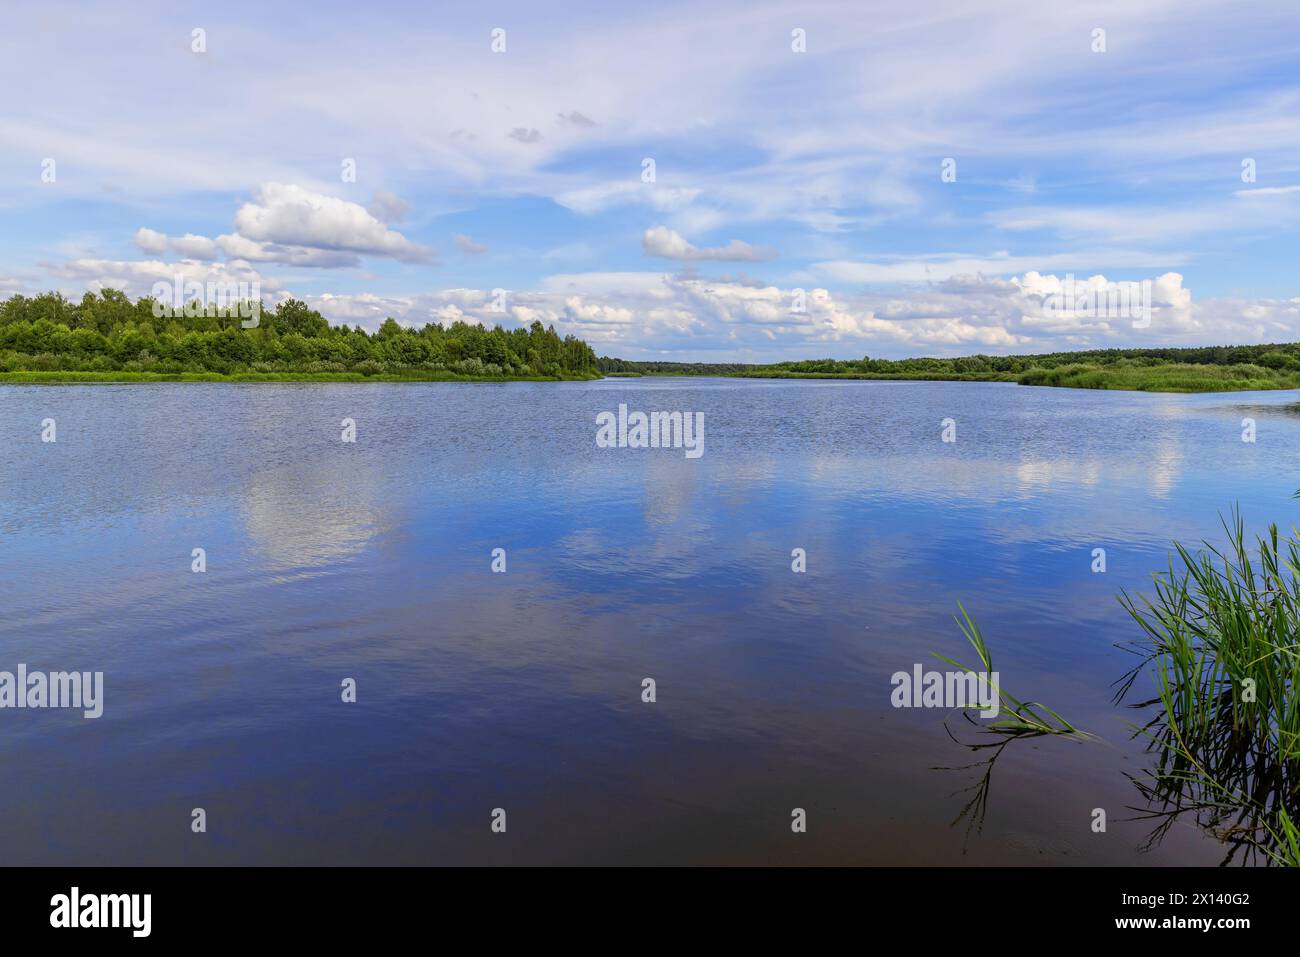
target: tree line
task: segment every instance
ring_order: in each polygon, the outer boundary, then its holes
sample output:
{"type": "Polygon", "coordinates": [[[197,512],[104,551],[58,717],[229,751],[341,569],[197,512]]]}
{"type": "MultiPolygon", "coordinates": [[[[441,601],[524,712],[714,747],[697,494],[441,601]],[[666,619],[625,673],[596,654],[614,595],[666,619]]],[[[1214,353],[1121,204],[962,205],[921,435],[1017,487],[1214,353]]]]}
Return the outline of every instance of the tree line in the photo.
{"type": "Polygon", "coordinates": [[[690,363],[663,361],[637,361],[601,356],[597,366],[602,373],[637,373],[654,375],[760,376],[770,374],[823,375],[889,375],[1018,376],[1036,369],[1046,369],[1083,364],[1101,367],[1138,368],[1177,364],[1224,366],[1252,365],[1279,371],[1300,372],[1300,343],[1262,345],[1113,349],[1006,356],[921,357],[892,360],[865,356],[861,359],[818,359],[786,361],[768,364],[722,363],[690,363]]]}
{"type": "Polygon", "coordinates": [[[160,318],[153,298],[132,299],[119,290],[86,293],[78,303],[54,292],[33,296],[14,295],[0,303],[0,372],[54,371],[192,373],[359,373],[365,375],[458,375],[478,377],[580,377],[597,375],[597,356],[586,342],[571,335],[563,337],[536,320],[528,328],[502,329],[457,321],[445,327],[436,323],[407,329],[390,317],[373,333],[345,324],[336,326],[298,299],[286,299],[272,309],[262,306],[256,327],[244,328],[237,307],[223,310],[227,315],[211,315],[203,310],[177,310],[174,315],[160,318]]]}

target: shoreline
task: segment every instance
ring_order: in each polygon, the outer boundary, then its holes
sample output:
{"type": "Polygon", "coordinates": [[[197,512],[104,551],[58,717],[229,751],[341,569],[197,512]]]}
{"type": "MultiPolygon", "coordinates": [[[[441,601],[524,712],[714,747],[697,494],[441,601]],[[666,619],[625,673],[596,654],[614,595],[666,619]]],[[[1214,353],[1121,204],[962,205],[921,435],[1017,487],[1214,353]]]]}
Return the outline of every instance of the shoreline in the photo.
{"type": "Polygon", "coordinates": [[[122,371],[41,371],[0,372],[0,385],[110,385],[188,382],[199,383],[350,383],[382,382],[439,383],[579,382],[606,379],[672,378],[688,379],[701,378],[888,381],[993,382],[1043,387],[1100,391],[1136,391],[1165,394],[1198,394],[1258,391],[1297,391],[1300,387],[1292,383],[1253,379],[1219,379],[1194,375],[1175,382],[1106,379],[1082,381],[1044,381],[1038,377],[1005,373],[868,373],[792,372],[777,369],[771,372],[709,373],[656,372],[564,375],[560,376],[476,376],[442,372],[365,374],[357,372],[300,373],[232,373],[195,372],[167,373],[122,371]]]}
{"type": "Polygon", "coordinates": [[[870,373],[793,372],[779,370],[771,372],[744,372],[696,374],[663,372],[619,373],[607,377],[779,379],[814,380],[913,381],[978,382],[997,382],[1036,387],[1102,391],[1134,391],[1168,394],[1185,394],[1226,393],[1256,391],[1300,391],[1300,383],[1263,379],[1238,379],[1216,378],[1198,372],[1184,373],[1185,378],[1162,382],[1155,377],[1145,378],[1138,376],[1126,380],[1117,376],[1091,376],[1084,374],[1074,381],[1062,377],[1042,376],[1030,373],[870,373]]]}
{"type": "Polygon", "coordinates": [[[225,374],[206,372],[163,373],[141,372],[75,372],[53,371],[0,372],[0,385],[48,385],[139,384],[177,382],[216,383],[296,383],[433,382],[556,382],[593,381],[603,378],[598,374],[560,376],[476,376],[447,373],[412,374],[390,373],[367,375],[360,373],[242,373],[225,374]]]}

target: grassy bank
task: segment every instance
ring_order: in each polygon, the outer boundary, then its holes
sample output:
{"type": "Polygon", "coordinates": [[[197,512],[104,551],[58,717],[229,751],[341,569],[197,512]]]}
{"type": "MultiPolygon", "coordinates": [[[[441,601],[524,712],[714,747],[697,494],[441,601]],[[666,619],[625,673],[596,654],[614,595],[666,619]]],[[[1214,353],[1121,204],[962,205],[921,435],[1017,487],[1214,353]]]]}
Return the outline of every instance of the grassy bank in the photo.
{"type": "Polygon", "coordinates": [[[584,381],[600,378],[595,374],[581,374],[553,376],[471,376],[443,372],[378,374],[370,375],[344,372],[326,373],[267,373],[247,372],[227,374],[208,372],[191,372],[169,373],[114,371],[20,371],[16,372],[0,372],[0,384],[117,384],[171,382],[501,382],[528,381],[584,381]]]}
{"type": "Polygon", "coordinates": [[[1300,388],[1300,374],[1287,370],[1270,369],[1251,364],[1240,364],[1229,366],[1173,363],[1153,366],[1102,366],[1086,364],[1076,364],[1047,369],[1034,369],[1017,376],[1019,384],[1075,388],[1184,393],[1292,389],[1300,388]]]}
{"type": "Polygon", "coordinates": [[[1016,381],[1018,377],[1009,373],[982,373],[918,372],[909,373],[837,372],[798,372],[776,369],[732,373],[732,377],[776,379],[830,379],[863,380],[925,381],[1016,381]]]}
{"type": "Polygon", "coordinates": [[[688,376],[698,375],[763,378],[1018,382],[1023,385],[1160,392],[1213,392],[1300,389],[1300,344],[1271,344],[1253,346],[1222,346],[1195,348],[1114,349],[1032,355],[1000,356],[975,355],[951,358],[922,357],[893,360],[867,357],[851,360],[822,359],[781,362],[772,364],[643,362],[601,357],[597,365],[606,375],[625,374],[688,376]]]}
{"type": "MultiPolygon", "coordinates": [[[[1224,367],[1181,363],[1141,367],[1117,367],[1079,363],[1053,368],[1036,368],[1020,373],[992,371],[976,372],[913,371],[907,372],[804,372],[772,367],[756,367],[737,372],[715,373],[729,377],[775,379],[993,382],[1014,382],[1023,385],[1087,389],[1185,393],[1300,389],[1300,374],[1245,364],[1224,367]]],[[[636,374],[666,376],[683,374],[665,371],[636,374]]],[[[612,376],[627,376],[631,373],[608,373],[612,376]]]]}

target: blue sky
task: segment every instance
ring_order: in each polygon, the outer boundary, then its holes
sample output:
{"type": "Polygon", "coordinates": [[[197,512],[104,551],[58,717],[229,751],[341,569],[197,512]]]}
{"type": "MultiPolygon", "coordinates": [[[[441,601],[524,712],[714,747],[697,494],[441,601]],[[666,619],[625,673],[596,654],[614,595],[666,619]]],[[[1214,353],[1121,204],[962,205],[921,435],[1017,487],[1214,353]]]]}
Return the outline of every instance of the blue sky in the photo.
{"type": "Polygon", "coordinates": [[[335,321],[375,327],[388,315],[406,323],[477,321],[508,326],[538,319],[587,339],[602,355],[706,361],[1028,352],[1124,345],[1169,345],[1300,340],[1300,81],[1300,15],[1284,3],[1110,2],[725,3],[697,4],[241,4],[127,3],[112,11],[49,3],[5,12],[0,37],[0,214],[0,293],[117,288],[142,296],[158,281],[257,281],[265,298],[303,297],[335,321]],[[1151,323],[1047,311],[1043,302],[1072,278],[1095,289],[1151,280],[1151,323]],[[505,51],[492,50],[495,29],[504,30],[505,51]]]}

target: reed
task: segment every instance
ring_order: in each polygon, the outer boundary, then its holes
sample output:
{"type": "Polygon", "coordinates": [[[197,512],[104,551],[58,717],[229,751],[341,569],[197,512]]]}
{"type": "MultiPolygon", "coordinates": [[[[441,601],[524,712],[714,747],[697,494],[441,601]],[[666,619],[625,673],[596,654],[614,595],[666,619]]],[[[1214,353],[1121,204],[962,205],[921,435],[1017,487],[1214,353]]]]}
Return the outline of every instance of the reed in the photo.
{"type": "Polygon", "coordinates": [[[1300,836],[1294,823],[1300,815],[1300,542],[1294,534],[1282,540],[1275,524],[1250,544],[1236,510],[1223,522],[1227,544],[1192,551],[1175,542],[1167,571],[1154,575],[1151,596],[1123,594],[1119,600],[1141,629],[1140,637],[1124,645],[1142,660],[1120,680],[1116,700],[1129,696],[1140,676],[1146,675],[1155,694],[1130,706],[1150,713],[1146,722],[1133,727],[1159,759],[1148,777],[1137,782],[1153,809],[1151,816],[1165,821],[1152,837],[1157,840],[1178,816],[1189,812],[1231,846],[1229,860],[1237,851],[1273,863],[1300,865],[1300,836]]]}
{"type": "MultiPolygon", "coordinates": [[[[1010,716],[981,726],[972,715],[973,708],[962,709],[963,718],[994,738],[981,741],[960,741],[945,721],[945,731],[954,742],[976,753],[984,752],[987,756],[975,763],[953,767],[936,767],[932,769],[953,772],[979,771],[979,776],[975,783],[958,791],[971,796],[950,825],[956,826],[965,820],[967,840],[973,831],[981,832],[988,809],[994,768],[1006,747],[1015,741],[1051,735],[1078,741],[1090,740],[1093,736],[1079,729],[1056,712],[1038,702],[1024,701],[1006,691],[998,681],[999,712],[1010,716]]],[[[954,620],[978,656],[983,669],[970,668],[940,654],[932,653],[934,657],[962,671],[988,675],[994,672],[991,649],[979,626],[958,601],[961,617],[954,616],[954,620]]]]}
{"type": "MultiPolygon", "coordinates": [[[[994,733],[1013,736],[1026,735],[1061,734],[1080,735],[1085,734],[1053,710],[1038,702],[1024,701],[1010,694],[998,684],[999,710],[1011,716],[994,721],[986,726],[986,730],[994,733]]],[[[991,674],[995,671],[990,648],[978,625],[958,601],[961,617],[954,616],[954,620],[978,656],[983,666],[982,673],[991,674]]],[[[945,656],[934,653],[934,657],[962,671],[981,673],[981,669],[965,666],[945,656]]]]}

